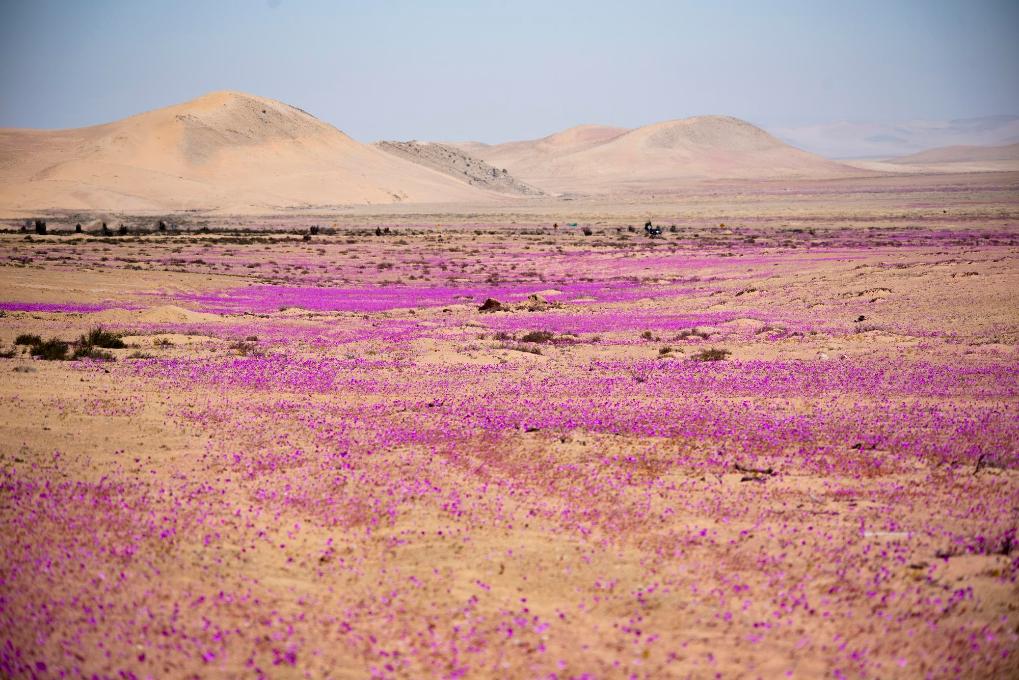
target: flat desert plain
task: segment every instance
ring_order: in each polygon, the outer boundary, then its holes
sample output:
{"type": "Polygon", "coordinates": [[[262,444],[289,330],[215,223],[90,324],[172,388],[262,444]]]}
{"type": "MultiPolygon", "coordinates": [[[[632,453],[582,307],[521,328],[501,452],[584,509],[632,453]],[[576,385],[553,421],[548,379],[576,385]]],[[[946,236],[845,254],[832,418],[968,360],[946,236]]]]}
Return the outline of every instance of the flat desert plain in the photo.
{"type": "Polygon", "coordinates": [[[187,214],[166,217],[181,227],[155,232],[156,216],[107,215],[129,234],[103,237],[87,216],[50,214],[46,236],[21,231],[20,219],[0,235],[0,400],[0,674],[8,677],[551,678],[999,678],[1019,676],[1019,175],[985,174],[716,183],[675,195],[574,200],[543,198],[476,209],[408,206],[244,216],[187,214]],[[61,348],[67,342],[67,361],[32,356],[61,348]],[[647,218],[664,228],[660,239],[642,233],[647,218]],[[100,326],[107,340],[81,341],[100,326]]]}

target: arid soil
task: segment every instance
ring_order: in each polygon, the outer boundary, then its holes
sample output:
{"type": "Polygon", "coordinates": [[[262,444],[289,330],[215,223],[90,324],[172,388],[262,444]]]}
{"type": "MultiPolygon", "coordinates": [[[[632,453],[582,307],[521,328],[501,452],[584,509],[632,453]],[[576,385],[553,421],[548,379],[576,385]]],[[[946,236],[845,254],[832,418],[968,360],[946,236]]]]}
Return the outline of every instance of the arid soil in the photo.
{"type": "MultiPolygon", "coordinates": [[[[1005,678],[1019,675],[1019,201],[1015,174],[947,178],[718,186],[663,200],[528,203],[501,213],[338,213],[253,217],[176,215],[184,231],[115,236],[7,233],[0,235],[0,395],[7,415],[0,424],[0,674],[6,677],[659,678],[1005,678]],[[127,344],[77,361],[31,357],[23,334],[70,342],[100,325],[127,344]],[[665,228],[661,239],[643,235],[647,216],[665,228]]],[[[49,216],[50,231],[69,228],[86,215],[49,216]]],[[[152,219],[115,214],[134,230],[152,219]]]]}

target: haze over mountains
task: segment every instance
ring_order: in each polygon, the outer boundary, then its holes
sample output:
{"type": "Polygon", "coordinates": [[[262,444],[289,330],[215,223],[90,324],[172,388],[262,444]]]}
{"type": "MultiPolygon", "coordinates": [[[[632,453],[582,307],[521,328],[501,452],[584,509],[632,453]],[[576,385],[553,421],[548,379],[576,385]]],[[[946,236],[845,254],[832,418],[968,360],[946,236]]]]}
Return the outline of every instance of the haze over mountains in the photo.
{"type": "Polygon", "coordinates": [[[912,154],[881,160],[847,160],[846,164],[864,171],[883,173],[912,174],[941,174],[987,172],[1019,172],[1019,143],[988,146],[974,145],[958,145],[935,148],[912,154]]]}
{"type": "Polygon", "coordinates": [[[777,137],[800,148],[834,159],[875,158],[885,159],[948,146],[992,146],[1019,143],[1019,115],[1002,115],[976,118],[938,121],[914,121],[894,123],[863,123],[841,122],[795,127],[778,127],[770,129],[777,137]]]}
{"type": "Polygon", "coordinates": [[[891,162],[899,164],[913,164],[992,161],[1019,161],[1019,142],[1007,145],[989,146],[961,145],[937,148],[893,159],[891,162]]]}

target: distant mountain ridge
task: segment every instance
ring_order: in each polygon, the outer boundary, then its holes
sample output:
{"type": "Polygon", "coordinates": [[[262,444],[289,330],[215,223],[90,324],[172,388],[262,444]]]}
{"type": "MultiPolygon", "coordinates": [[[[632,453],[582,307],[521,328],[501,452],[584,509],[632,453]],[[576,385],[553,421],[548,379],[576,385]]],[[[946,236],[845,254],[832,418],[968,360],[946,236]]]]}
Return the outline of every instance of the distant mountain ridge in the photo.
{"type": "Polygon", "coordinates": [[[1014,144],[990,146],[962,145],[944,147],[926,150],[918,153],[892,159],[888,162],[900,164],[960,163],[994,161],[1019,161],[1019,142],[1014,144]]]}
{"type": "Polygon", "coordinates": [[[1019,115],[999,115],[985,117],[937,121],[911,121],[895,123],[864,123],[838,122],[814,125],[770,128],[772,133],[790,144],[830,158],[890,158],[948,146],[992,146],[1019,143],[1019,115]]]}

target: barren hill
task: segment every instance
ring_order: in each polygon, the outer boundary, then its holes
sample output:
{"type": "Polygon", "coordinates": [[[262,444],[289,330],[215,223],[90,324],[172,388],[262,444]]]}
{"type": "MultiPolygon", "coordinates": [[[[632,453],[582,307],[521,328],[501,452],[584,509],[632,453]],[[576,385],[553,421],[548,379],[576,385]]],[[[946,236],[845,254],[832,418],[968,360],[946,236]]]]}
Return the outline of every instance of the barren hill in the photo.
{"type": "Polygon", "coordinates": [[[433,169],[456,178],[473,186],[502,193],[516,195],[542,195],[541,190],[519,181],[504,168],[496,168],[458,148],[447,144],[410,141],[406,142],[388,141],[379,141],[375,146],[387,152],[433,169]]]}
{"type": "Polygon", "coordinates": [[[549,191],[584,193],[608,193],[665,189],[677,183],[701,180],[737,178],[826,178],[857,175],[859,170],[795,149],[745,121],[725,116],[702,116],[653,124],[630,130],[600,126],[580,126],[539,140],[492,145],[469,143],[460,147],[494,165],[504,167],[522,180],[549,191]]]}
{"type": "Polygon", "coordinates": [[[464,151],[498,166],[526,166],[539,164],[555,156],[579,151],[608,141],[626,132],[625,128],[595,125],[579,125],[540,139],[511,142],[493,145],[475,142],[468,142],[455,145],[464,151]]]}
{"type": "Polygon", "coordinates": [[[495,196],[433,170],[360,143],[298,108],[274,100],[233,92],[216,92],[185,103],[144,113],[109,124],[61,131],[0,130],[0,212],[14,213],[47,208],[86,210],[163,211],[202,209],[232,212],[253,212],[293,208],[329,207],[348,204],[411,202],[486,201],[495,196]]]}

